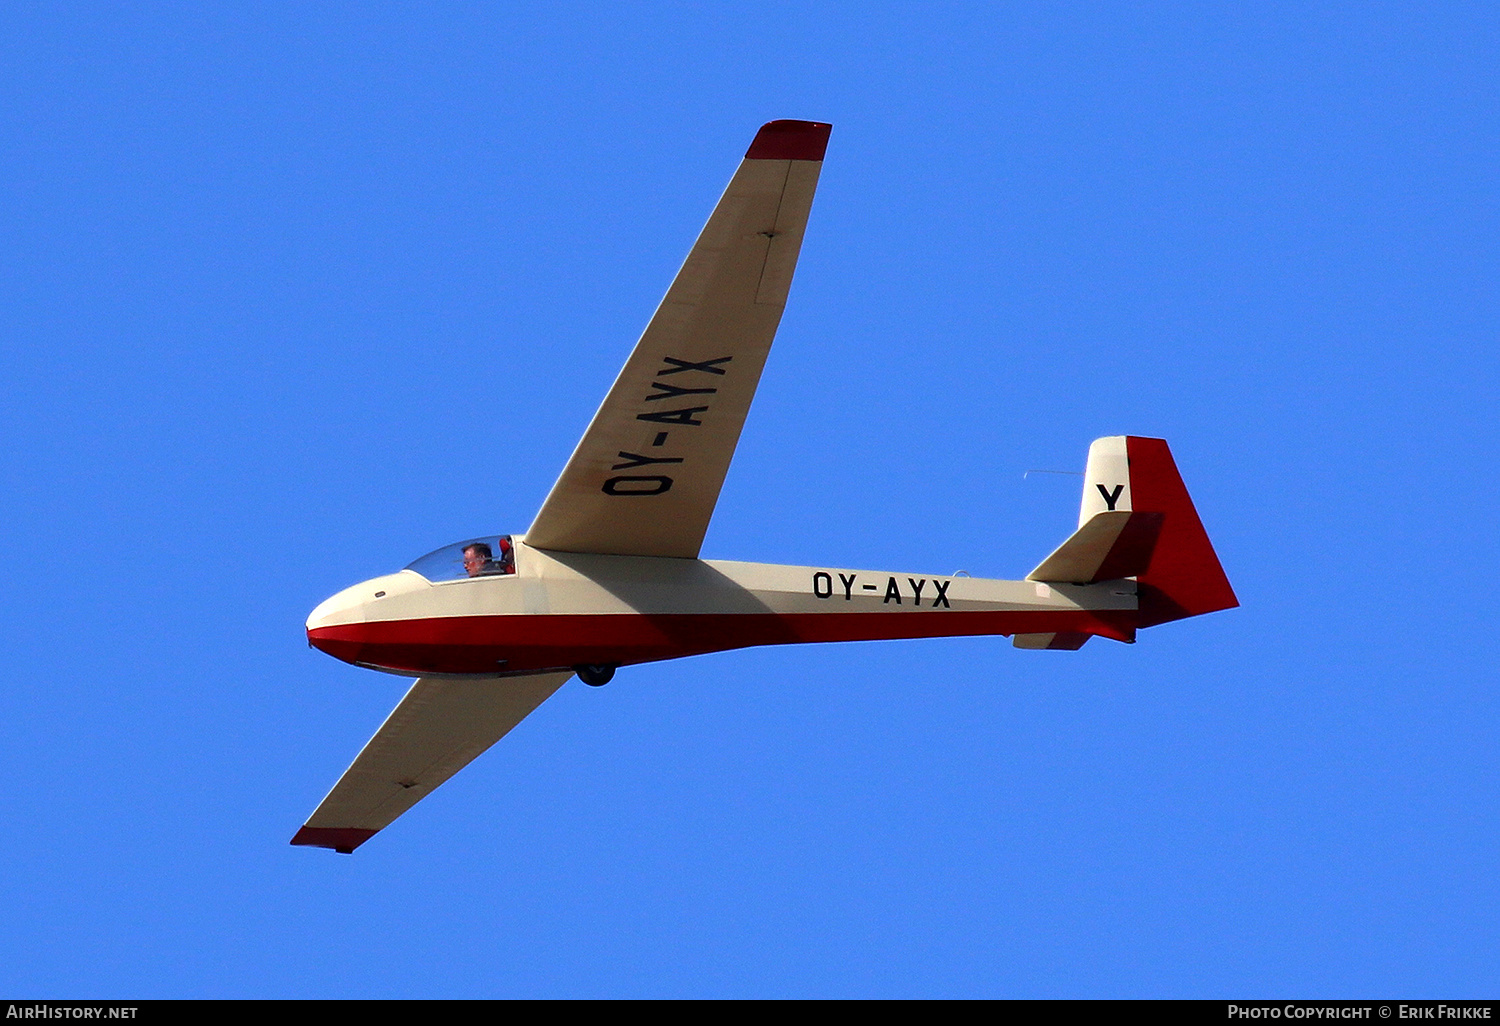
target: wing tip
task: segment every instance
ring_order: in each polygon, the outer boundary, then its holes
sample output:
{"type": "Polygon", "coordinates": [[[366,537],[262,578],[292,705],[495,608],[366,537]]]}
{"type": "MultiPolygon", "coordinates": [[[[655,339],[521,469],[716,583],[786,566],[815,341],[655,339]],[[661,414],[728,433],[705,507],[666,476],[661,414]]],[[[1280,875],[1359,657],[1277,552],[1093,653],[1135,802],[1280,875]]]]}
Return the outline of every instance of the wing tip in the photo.
{"type": "Polygon", "coordinates": [[[289,843],[292,845],[325,847],[342,854],[349,854],[379,831],[361,828],[312,827],[303,825],[289,843]]]}
{"type": "Polygon", "coordinates": [[[829,123],[794,120],[775,120],[762,126],[746,153],[745,159],[797,160],[823,161],[832,127],[829,123]]]}

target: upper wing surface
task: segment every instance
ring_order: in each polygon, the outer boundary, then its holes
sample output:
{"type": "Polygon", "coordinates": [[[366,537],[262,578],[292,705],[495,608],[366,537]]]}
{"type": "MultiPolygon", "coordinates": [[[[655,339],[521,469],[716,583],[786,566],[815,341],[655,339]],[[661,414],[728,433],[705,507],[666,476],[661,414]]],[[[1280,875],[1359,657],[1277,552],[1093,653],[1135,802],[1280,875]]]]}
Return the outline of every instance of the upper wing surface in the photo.
{"type": "Polygon", "coordinates": [[[607,554],[697,557],[787,298],[831,127],[816,122],[776,121],[762,127],[671,286],[526,535],[527,544],[546,549],[607,554]]]}
{"type": "Polygon", "coordinates": [[[418,679],[290,843],[327,847],[348,853],[382,829],[504,736],[572,676],[568,672],[501,678],[479,679],[418,679]]]}

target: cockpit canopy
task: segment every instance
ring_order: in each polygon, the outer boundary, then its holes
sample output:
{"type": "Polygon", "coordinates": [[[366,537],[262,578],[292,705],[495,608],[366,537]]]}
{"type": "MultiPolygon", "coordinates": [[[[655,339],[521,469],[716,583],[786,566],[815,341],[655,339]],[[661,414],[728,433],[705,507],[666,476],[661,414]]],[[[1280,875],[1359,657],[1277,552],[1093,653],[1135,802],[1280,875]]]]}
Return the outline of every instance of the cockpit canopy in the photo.
{"type": "Polygon", "coordinates": [[[515,552],[511,536],[487,536],[452,544],[434,551],[414,561],[405,568],[414,572],[434,583],[469,578],[513,575],[515,571],[515,552]]]}

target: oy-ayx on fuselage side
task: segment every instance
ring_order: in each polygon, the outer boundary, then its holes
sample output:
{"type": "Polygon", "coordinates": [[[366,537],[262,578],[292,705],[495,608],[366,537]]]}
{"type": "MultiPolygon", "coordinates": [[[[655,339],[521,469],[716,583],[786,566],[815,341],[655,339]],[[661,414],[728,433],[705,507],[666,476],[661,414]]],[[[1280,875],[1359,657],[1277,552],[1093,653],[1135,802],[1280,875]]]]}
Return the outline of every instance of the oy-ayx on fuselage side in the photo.
{"type": "Polygon", "coordinates": [[[588,664],[620,666],[758,645],[957,636],[1067,633],[1133,641],[1137,616],[1136,582],[1128,579],[1081,585],[708,560],[550,552],[530,547],[517,535],[514,574],[433,582],[408,569],[349,588],[320,605],[308,620],[308,638],[315,647],[346,662],[405,675],[526,673],[588,664]]]}

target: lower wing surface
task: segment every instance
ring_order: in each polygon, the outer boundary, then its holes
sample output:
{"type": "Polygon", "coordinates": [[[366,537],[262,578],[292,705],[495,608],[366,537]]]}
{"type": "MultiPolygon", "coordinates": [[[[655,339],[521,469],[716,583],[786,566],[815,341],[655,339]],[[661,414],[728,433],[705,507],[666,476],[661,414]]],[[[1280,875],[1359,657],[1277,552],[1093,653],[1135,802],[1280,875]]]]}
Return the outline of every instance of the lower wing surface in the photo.
{"type": "Polygon", "coordinates": [[[499,740],[566,682],[572,673],[558,672],[525,676],[472,679],[418,679],[292,840],[293,845],[321,846],[348,853],[382,829],[499,740]]]}

